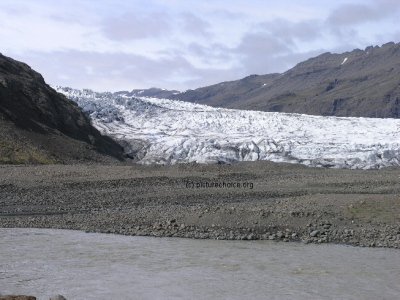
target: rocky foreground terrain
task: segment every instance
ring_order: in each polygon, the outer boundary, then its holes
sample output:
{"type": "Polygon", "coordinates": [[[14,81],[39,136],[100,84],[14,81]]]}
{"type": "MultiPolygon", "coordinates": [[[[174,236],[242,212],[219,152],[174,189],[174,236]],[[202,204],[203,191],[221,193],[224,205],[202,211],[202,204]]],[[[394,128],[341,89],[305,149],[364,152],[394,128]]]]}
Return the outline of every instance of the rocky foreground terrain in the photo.
{"type": "Polygon", "coordinates": [[[82,165],[0,166],[0,227],[26,227],[72,229],[94,232],[162,237],[180,237],[204,239],[227,239],[244,240],[265,239],[279,241],[301,241],[307,243],[341,243],[353,245],[400,248],[400,167],[390,167],[377,170],[353,170],[314,168],[299,165],[262,161],[258,162],[244,162],[234,165],[179,164],[171,166],[118,165],[90,164],[82,165]]]}

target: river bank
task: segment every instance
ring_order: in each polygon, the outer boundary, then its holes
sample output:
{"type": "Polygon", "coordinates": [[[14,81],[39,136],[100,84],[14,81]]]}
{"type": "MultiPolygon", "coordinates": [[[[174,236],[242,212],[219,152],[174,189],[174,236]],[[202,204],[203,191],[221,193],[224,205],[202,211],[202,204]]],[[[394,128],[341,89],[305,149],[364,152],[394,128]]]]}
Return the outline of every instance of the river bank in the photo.
{"type": "Polygon", "coordinates": [[[400,250],[387,248],[353,247],[332,244],[306,244],[293,242],[216,240],[208,239],[162,238],[126,236],[114,234],[86,233],[82,231],[26,228],[0,228],[1,252],[0,267],[2,271],[0,294],[9,295],[33,295],[39,300],[53,300],[52,295],[60,294],[69,300],[130,299],[230,299],[235,300],[248,299],[303,299],[397,299],[400,292],[398,281],[400,274],[400,250]]]}
{"type": "Polygon", "coordinates": [[[0,227],[59,228],[128,235],[164,237],[179,237],[203,239],[301,241],[307,243],[337,243],[359,246],[400,248],[400,169],[395,167],[376,170],[349,170],[310,168],[301,165],[283,164],[263,161],[241,163],[234,165],[216,165],[182,164],[171,166],[113,165],[99,165],[0,166],[0,227]]]}

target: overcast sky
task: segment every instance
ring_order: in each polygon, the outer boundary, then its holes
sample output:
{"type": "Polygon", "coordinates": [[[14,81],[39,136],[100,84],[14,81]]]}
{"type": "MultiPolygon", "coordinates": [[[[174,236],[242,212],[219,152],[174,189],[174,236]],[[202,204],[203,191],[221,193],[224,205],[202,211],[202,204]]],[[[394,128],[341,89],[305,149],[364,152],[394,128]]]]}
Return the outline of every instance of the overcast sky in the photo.
{"type": "Polygon", "coordinates": [[[363,49],[370,45],[381,45],[390,41],[400,43],[400,0],[394,0],[282,0],[278,1],[260,0],[88,0],[0,0],[0,53],[26,63],[43,75],[47,83],[78,88],[90,88],[97,91],[114,91],[155,87],[181,90],[192,89],[225,81],[239,79],[252,74],[263,74],[283,72],[297,63],[325,52],[340,53],[358,48],[363,49]]]}

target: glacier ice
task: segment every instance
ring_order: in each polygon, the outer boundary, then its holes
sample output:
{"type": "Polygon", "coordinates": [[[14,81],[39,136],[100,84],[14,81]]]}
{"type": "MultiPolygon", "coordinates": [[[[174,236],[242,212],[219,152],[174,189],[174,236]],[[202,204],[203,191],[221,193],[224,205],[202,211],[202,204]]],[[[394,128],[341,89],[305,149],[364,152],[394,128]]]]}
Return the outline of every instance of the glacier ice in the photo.
{"type": "Polygon", "coordinates": [[[103,133],[119,141],[124,147],[129,156],[139,163],[146,164],[170,164],[186,162],[209,163],[232,163],[243,161],[268,160],[278,162],[301,163],[309,166],[338,168],[367,169],[400,165],[400,119],[384,119],[344,117],[328,117],[282,113],[238,110],[217,108],[185,102],[164,99],[137,97],[129,97],[123,94],[104,93],[54,86],[56,90],[76,102],[91,119],[93,125],[103,133]]]}

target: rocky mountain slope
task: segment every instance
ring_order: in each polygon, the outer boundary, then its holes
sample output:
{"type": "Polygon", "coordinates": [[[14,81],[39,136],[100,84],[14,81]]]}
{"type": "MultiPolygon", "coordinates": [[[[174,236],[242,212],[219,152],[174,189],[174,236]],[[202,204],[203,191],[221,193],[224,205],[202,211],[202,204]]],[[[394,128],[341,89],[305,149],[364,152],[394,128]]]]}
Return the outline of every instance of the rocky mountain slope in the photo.
{"type": "Polygon", "coordinates": [[[49,163],[82,160],[101,160],[110,157],[122,159],[122,147],[110,138],[102,135],[92,126],[87,118],[76,104],[47,85],[41,75],[33,70],[27,65],[0,54],[0,163],[49,163]]]}
{"type": "Polygon", "coordinates": [[[400,43],[387,43],[382,46],[368,47],[364,50],[356,49],[350,52],[339,54],[325,53],[300,63],[291,69],[282,74],[252,75],[240,80],[221,83],[169,96],[168,98],[225,108],[246,109],[277,112],[298,113],[327,116],[375,117],[384,118],[400,118],[400,43]]]}
{"type": "Polygon", "coordinates": [[[268,160],[278,162],[301,163],[307,165],[340,168],[377,168],[400,165],[400,119],[346,118],[314,116],[271,112],[249,111],[218,108],[174,100],[151,98],[140,98],[114,93],[97,93],[90,90],[79,90],[62,87],[53,87],[58,91],[77,103],[91,119],[93,124],[104,134],[114,138],[124,145],[127,153],[136,161],[143,164],[172,164],[186,162],[209,163],[235,163],[241,161],[249,161],[268,160]]]}

